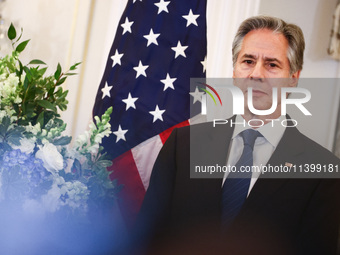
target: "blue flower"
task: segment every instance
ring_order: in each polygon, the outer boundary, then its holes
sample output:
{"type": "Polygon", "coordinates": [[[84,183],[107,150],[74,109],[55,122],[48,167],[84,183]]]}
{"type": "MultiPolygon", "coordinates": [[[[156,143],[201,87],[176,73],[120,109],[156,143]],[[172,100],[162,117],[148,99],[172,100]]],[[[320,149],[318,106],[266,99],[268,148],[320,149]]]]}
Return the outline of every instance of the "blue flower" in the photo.
{"type": "Polygon", "coordinates": [[[26,154],[17,149],[17,150],[6,151],[3,157],[3,162],[5,166],[10,167],[17,165],[21,165],[25,164],[25,162],[29,157],[30,156],[26,154]]]}
{"type": "MultiPolygon", "coordinates": [[[[34,157],[34,155],[24,153],[17,149],[18,150],[13,150],[5,152],[3,158],[3,163],[1,167],[2,171],[10,171],[14,169],[14,168],[19,169],[18,175],[19,174],[18,178],[23,178],[27,180],[29,187],[33,188],[37,187],[45,182],[49,183],[50,182],[48,178],[51,174],[43,167],[43,161],[34,157]]],[[[31,191],[29,190],[26,192],[28,193],[31,191]]]]}

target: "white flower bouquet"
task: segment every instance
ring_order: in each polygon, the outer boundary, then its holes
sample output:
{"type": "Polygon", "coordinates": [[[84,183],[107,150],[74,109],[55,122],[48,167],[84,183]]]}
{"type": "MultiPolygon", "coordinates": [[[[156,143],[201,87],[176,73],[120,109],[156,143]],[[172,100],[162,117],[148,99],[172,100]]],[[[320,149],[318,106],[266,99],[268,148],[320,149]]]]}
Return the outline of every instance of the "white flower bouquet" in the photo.
{"type": "MultiPolygon", "coordinates": [[[[33,60],[25,66],[21,63],[19,56],[29,41],[18,43],[22,35],[18,35],[12,24],[8,31],[8,37],[11,41],[13,46],[13,53],[0,59],[0,217],[8,228],[16,229],[16,241],[28,236],[27,230],[42,229],[41,233],[30,239],[30,245],[24,247],[25,253],[20,250],[19,254],[35,254],[44,253],[58,247],[59,240],[53,243],[51,236],[55,236],[66,230],[84,238],[84,228],[89,231],[93,231],[93,224],[102,224],[110,227],[113,221],[107,222],[117,194],[121,188],[116,181],[111,181],[106,168],[111,165],[111,161],[104,158],[105,154],[101,153],[103,149],[100,145],[102,138],[111,134],[111,128],[109,122],[112,108],[108,109],[102,117],[95,117],[95,123],[90,124],[89,130],[75,140],[74,146],[70,147],[71,137],[63,135],[67,125],[62,121],[58,112],[66,110],[68,102],[66,98],[68,91],[61,87],[69,75],[74,75],[74,71],[80,63],[71,66],[67,72],[63,73],[59,64],[54,74],[46,76],[47,65],[41,60],[33,60]],[[46,247],[41,245],[43,241],[51,244],[46,247]],[[35,240],[39,237],[40,241],[35,240]]],[[[14,248],[9,245],[3,245],[0,249],[11,254],[17,254],[12,250],[5,250],[14,248]]],[[[8,229],[0,231],[0,238],[9,239],[8,229]]],[[[69,243],[74,247],[81,244],[73,241],[69,243]]],[[[109,228],[105,227],[105,233],[109,233],[109,228]]]]}

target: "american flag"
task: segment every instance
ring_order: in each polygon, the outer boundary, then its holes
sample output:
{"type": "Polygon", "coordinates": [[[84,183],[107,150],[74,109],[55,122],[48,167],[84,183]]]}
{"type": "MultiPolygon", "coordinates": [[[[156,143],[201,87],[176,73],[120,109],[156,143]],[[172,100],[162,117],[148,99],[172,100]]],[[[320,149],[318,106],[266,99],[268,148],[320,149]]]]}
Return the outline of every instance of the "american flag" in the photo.
{"type": "Polygon", "coordinates": [[[98,90],[93,111],[94,115],[101,116],[109,106],[113,106],[113,112],[111,116],[112,135],[103,141],[103,145],[107,153],[113,160],[113,165],[108,169],[113,171],[111,177],[124,185],[119,197],[119,203],[124,218],[131,223],[138,212],[147,189],[152,168],[160,149],[174,127],[188,125],[190,116],[190,105],[193,99],[190,95],[190,77],[205,77],[206,49],[206,0],[129,0],[119,23],[113,44],[108,57],[105,71],[98,90]]]}

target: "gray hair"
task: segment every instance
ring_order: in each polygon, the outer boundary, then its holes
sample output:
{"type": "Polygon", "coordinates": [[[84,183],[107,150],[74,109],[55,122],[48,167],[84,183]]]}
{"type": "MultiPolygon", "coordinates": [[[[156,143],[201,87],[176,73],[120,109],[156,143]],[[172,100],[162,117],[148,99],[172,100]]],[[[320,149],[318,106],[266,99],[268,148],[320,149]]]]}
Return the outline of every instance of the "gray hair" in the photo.
{"type": "Polygon", "coordinates": [[[232,50],[233,66],[235,67],[239,53],[241,49],[243,40],[246,34],[253,30],[266,29],[271,30],[276,33],[280,33],[285,36],[288,42],[288,49],[287,56],[290,66],[290,73],[292,74],[302,69],[303,65],[303,57],[304,53],[305,45],[304,37],[301,28],[294,24],[289,24],[281,19],[275,17],[265,16],[262,15],[249,18],[242,22],[235,36],[232,46],[232,50]]]}

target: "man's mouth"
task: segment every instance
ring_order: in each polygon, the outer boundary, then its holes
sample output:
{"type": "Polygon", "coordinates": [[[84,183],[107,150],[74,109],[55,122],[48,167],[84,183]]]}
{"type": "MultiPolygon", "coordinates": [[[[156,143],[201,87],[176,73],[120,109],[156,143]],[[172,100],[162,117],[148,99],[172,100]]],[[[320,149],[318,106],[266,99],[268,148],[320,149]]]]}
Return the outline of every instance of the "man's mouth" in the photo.
{"type": "Polygon", "coordinates": [[[256,96],[254,97],[261,96],[268,94],[264,92],[264,91],[256,89],[253,88],[252,91],[252,96],[256,96]]]}

